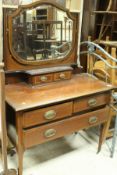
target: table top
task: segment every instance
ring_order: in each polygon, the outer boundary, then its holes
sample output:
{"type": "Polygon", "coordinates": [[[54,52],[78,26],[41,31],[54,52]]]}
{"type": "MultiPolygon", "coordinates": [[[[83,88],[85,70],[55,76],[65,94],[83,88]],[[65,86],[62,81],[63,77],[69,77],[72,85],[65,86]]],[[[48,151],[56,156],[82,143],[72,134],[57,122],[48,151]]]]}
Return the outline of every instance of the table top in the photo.
{"type": "Polygon", "coordinates": [[[25,110],[37,107],[40,107],[52,104],[66,101],[72,99],[98,93],[109,91],[115,88],[111,85],[99,80],[95,77],[89,74],[84,73],[82,74],[73,75],[71,79],[69,80],[67,80],[55,82],[41,86],[33,86],[33,87],[25,83],[9,84],[5,86],[6,94],[6,101],[14,110],[18,112],[19,111],[25,110]]]}

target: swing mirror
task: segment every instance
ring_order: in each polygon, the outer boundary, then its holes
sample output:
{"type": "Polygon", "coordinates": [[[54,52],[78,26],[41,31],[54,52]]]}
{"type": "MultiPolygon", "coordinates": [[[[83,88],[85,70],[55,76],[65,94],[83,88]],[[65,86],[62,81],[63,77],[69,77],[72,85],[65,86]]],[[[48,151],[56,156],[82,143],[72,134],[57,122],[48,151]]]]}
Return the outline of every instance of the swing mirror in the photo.
{"type": "Polygon", "coordinates": [[[9,17],[9,26],[10,34],[9,36],[10,50],[13,56],[19,61],[24,63],[28,62],[29,63],[51,60],[57,60],[66,58],[70,53],[72,51],[74,42],[75,34],[73,31],[74,27],[76,24],[74,17],[70,14],[68,10],[63,8],[62,6],[57,6],[57,4],[48,3],[44,3],[40,1],[40,2],[29,5],[22,6],[16,11],[11,15],[9,17]]]}

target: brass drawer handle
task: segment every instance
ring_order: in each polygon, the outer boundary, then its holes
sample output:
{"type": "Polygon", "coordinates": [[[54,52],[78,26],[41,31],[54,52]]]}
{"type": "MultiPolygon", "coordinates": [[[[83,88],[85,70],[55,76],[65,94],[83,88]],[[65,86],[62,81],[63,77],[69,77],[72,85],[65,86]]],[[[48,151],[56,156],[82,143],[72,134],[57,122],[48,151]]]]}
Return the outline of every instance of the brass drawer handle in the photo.
{"type": "Polygon", "coordinates": [[[40,80],[43,82],[47,81],[47,77],[46,76],[42,76],[41,75],[40,80]]]}
{"type": "Polygon", "coordinates": [[[97,104],[97,100],[94,98],[93,98],[89,100],[88,103],[89,107],[93,107],[97,104]]]}
{"type": "Polygon", "coordinates": [[[89,123],[92,124],[96,123],[98,120],[99,119],[95,116],[89,118],[89,123]]]}
{"type": "Polygon", "coordinates": [[[64,73],[62,73],[58,76],[62,79],[66,79],[64,78],[66,77],[64,73]]]}
{"type": "Polygon", "coordinates": [[[47,112],[44,114],[45,119],[47,120],[51,120],[55,118],[56,116],[56,112],[53,110],[51,110],[47,112]]]}
{"type": "Polygon", "coordinates": [[[44,135],[47,139],[48,138],[52,137],[56,135],[56,130],[54,129],[47,129],[49,130],[45,131],[44,135]]]}

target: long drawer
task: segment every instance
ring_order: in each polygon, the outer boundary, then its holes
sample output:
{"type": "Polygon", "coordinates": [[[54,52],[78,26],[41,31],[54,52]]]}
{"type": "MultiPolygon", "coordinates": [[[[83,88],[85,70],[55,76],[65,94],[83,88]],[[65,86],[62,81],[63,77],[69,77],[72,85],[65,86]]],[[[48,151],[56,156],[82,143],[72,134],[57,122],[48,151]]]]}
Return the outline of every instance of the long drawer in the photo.
{"type": "Polygon", "coordinates": [[[53,122],[55,123],[48,124],[38,127],[36,127],[32,129],[25,130],[23,131],[24,143],[25,148],[29,148],[30,147],[47,141],[61,137],[71,133],[79,130],[82,129],[97,125],[106,121],[108,117],[108,110],[109,108],[105,107],[107,108],[105,108],[91,112],[81,115],[77,115],[71,118],[65,119],[58,122],[53,122]]]}
{"type": "Polygon", "coordinates": [[[81,98],[77,100],[74,101],[73,111],[74,113],[79,112],[84,110],[88,110],[102,105],[108,104],[110,101],[110,93],[107,94],[106,92],[105,94],[101,94],[90,96],[86,98],[85,96],[85,98],[81,98]]]}
{"type": "Polygon", "coordinates": [[[46,123],[50,121],[56,120],[59,119],[66,117],[68,117],[72,115],[72,112],[73,102],[68,102],[66,103],[60,104],[49,107],[44,108],[42,109],[34,110],[27,112],[26,111],[23,115],[23,127],[25,128],[41,124],[46,123]]]}

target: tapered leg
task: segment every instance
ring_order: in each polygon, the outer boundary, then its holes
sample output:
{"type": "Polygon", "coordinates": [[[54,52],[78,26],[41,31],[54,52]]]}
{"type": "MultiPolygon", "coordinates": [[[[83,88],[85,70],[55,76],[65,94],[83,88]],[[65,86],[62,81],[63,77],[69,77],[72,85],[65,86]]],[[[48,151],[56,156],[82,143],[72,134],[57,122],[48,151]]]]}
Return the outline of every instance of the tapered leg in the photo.
{"type": "Polygon", "coordinates": [[[18,175],[23,175],[23,158],[24,150],[20,147],[22,146],[18,146],[18,151],[17,149],[18,153],[18,175]]]}
{"type": "Polygon", "coordinates": [[[102,145],[105,140],[107,136],[108,130],[109,132],[109,127],[111,122],[112,116],[112,111],[113,110],[109,109],[109,113],[108,116],[109,114],[108,121],[103,124],[102,125],[100,133],[99,141],[98,148],[98,152],[97,150],[98,154],[101,150],[102,145]]]}
{"type": "Polygon", "coordinates": [[[16,114],[16,125],[18,138],[17,143],[17,148],[18,162],[18,175],[22,175],[23,173],[23,157],[24,153],[23,138],[23,128],[22,119],[23,117],[21,116],[23,116],[21,112],[20,112],[16,114]]]}
{"type": "Polygon", "coordinates": [[[101,150],[102,145],[105,139],[106,139],[106,135],[107,123],[103,124],[101,126],[99,140],[98,149],[97,153],[99,153],[101,150]]]}

